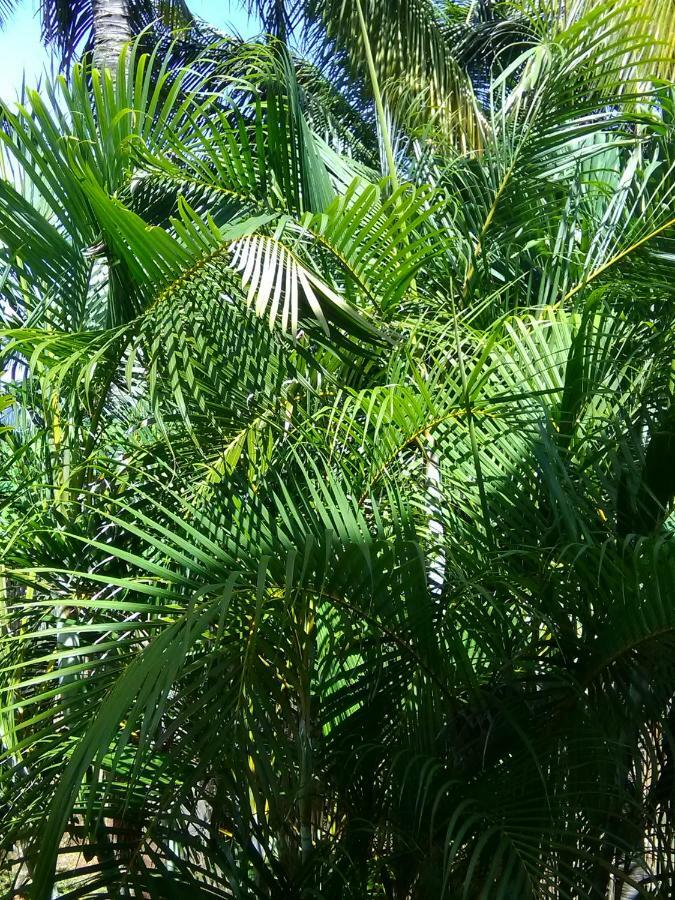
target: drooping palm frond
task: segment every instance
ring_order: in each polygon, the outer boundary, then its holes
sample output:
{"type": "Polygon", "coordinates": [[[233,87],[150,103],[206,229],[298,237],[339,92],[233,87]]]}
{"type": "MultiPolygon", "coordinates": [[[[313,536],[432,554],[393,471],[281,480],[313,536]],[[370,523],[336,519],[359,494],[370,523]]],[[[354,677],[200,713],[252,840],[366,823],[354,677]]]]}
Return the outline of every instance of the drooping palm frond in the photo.
{"type": "MultiPolygon", "coordinates": [[[[639,4],[616,4],[614,10],[615,26],[636,40],[636,46],[632,53],[624,58],[624,78],[629,81],[633,78],[648,80],[654,79],[672,81],[675,73],[675,10],[670,0],[647,0],[639,4]]],[[[586,0],[581,9],[592,10],[603,5],[601,0],[586,0]]],[[[578,14],[574,4],[567,4],[562,11],[562,15],[571,18],[578,14]]]]}
{"type": "MultiPolygon", "coordinates": [[[[503,66],[514,59],[514,54],[540,42],[549,42],[567,34],[577,39],[579,31],[592,24],[602,30],[605,17],[611,18],[612,36],[606,37],[606,46],[615,50],[617,37],[624,43],[625,51],[613,59],[613,65],[620,63],[624,86],[619,88],[619,93],[637,81],[672,80],[675,49],[672,40],[674,12],[670,0],[648,0],[640,4],[602,0],[585,0],[568,2],[553,0],[497,0],[490,0],[462,7],[451,0],[444,6],[444,20],[450,37],[459,47],[459,57],[472,67],[479,79],[489,81],[489,70],[485,68],[485,56],[494,65],[503,66]]],[[[602,71],[602,56],[593,59],[597,78],[602,71]]]]}
{"type": "Polygon", "coordinates": [[[359,5],[354,3],[325,4],[319,0],[286,3],[274,2],[249,3],[249,7],[256,10],[264,25],[274,33],[282,35],[302,27],[313,31],[327,61],[337,48],[349,71],[365,80],[371,90],[372,75],[366,64],[367,55],[372,54],[376,78],[396,121],[403,125],[435,124],[449,140],[465,148],[481,145],[482,123],[470,82],[454,57],[451,45],[445,40],[434,3],[427,0],[408,0],[393,3],[363,2],[361,12],[365,26],[364,33],[359,14],[359,5]]]}

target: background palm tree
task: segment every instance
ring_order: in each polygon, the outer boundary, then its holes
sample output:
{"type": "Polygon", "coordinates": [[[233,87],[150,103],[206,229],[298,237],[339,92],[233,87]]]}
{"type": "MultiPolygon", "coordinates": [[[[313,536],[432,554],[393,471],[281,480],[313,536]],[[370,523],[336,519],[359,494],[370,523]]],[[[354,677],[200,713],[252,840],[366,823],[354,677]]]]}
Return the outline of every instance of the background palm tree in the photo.
{"type": "Polygon", "coordinates": [[[122,49],[132,38],[132,25],[130,11],[130,6],[128,0],[92,0],[92,25],[94,37],[94,46],[93,61],[94,65],[101,69],[109,68],[116,69],[122,49]]]}
{"type": "MultiPolygon", "coordinates": [[[[185,28],[195,23],[184,0],[74,0],[45,0],[40,4],[43,38],[48,45],[54,46],[63,65],[67,66],[84,52],[93,50],[99,66],[115,68],[121,47],[135,35],[155,24],[170,29],[179,27],[185,28]]],[[[22,0],[4,0],[0,5],[0,25],[4,25],[22,0]]]]}
{"type": "Polygon", "coordinates": [[[380,94],[382,115],[374,117],[358,90],[343,92],[277,41],[252,46],[225,39],[182,67],[135,44],[113,78],[79,66],[17,110],[4,109],[0,228],[3,243],[4,357],[26,376],[7,385],[2,450],[5,589],[1,659],[2,850],[29,863],[30,896],[118,896],[478,898],[669,896],[673,876],[672,781],[673,656],[672,447],[673,91],[645,53],[645,33],[617,26],[616,4],[575,7],[573,17],[522,10],[506,26],[522,43],[494,53],[489,77],[464,49],[462,79],[473,71],[480,151],[418,104],[409,117],[395,111],[396,65],[375,38],[371,7],[353,37],[370,44],[372,65],[354,72],[380,94]],[[396,158],[383,181],[380,147],[385,138],[396,158]],[[57,865],[76,846],[84,856],[67,871],[57,865]]]}

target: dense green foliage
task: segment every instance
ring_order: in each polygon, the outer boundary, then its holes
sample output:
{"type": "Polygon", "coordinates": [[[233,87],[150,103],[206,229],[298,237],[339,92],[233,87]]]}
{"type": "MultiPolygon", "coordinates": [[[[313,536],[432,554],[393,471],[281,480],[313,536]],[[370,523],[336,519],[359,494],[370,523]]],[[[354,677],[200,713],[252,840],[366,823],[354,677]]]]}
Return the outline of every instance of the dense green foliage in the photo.
{"type": "Polygon", "coordinates": [[[3,430],[0,436],[3,591],[0,600],[0,847],[5,869],[36,900],[51,897],[57,858],[82,853],[55,881],[58,897],[527,899],[671,897],[675,865],[675,559],[671,505],[675,492],[674,93],[667,3],[571,3],[445,5],[371,2],[360,4],[259,4],[268,27],[282,37],[302,17],[311,23],[312,65],[276,37],[253,45],[229,39],[187,51],[181,42],[146,53],[147,34],[122,57],[116,76],[78,65],[16,109],[3,108],[0,226],[2,276],[3,430]],[[336,49],[329,79],[322,59],[336,49]]]}

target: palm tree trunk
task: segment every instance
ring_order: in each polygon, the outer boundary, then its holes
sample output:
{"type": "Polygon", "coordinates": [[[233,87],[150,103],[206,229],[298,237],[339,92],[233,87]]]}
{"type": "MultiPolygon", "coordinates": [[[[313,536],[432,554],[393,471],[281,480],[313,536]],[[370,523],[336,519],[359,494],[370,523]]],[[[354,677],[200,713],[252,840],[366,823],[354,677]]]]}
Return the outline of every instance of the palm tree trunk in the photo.
{"type": "Polygon", "coordinates": [[[93,0],[93,12],[94,46],[93,61],[95,66],[100,69],[109,69],[115,73],[123,46],[131,39],[132,35],[128,0],[93,0]]]}

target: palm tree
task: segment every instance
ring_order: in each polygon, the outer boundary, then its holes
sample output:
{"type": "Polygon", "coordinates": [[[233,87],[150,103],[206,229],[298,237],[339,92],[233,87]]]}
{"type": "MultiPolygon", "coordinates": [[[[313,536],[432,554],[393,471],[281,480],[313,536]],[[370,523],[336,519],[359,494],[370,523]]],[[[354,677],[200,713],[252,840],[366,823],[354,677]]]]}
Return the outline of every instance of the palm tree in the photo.
{"type": "Polygon", "coordinates": [[[675,559],[672,550],[672,389],[673,91],[635,57],[636,34],[616,27],[615,6],[595,7],[571,20],[520,14],[519,32],[530,36],[519,57],[497,53],[488,84],[476,84],[482,126],[479,153],[416,121],[387,118],[394,106],[374,41],[367,76],[382,102],[377,135],[364,105],[342,95],[277,41],[265,46],[223,42],[181,69],[136,47],[114,83],[79,66],[17,111],[4,110],[4,181],[0,183],[5,305],[4,355],[28,371],[5,394],[15,422],[3,435],[4,600],[0,707],[2,848],[31,860],[31,897],[105,894],[160,897],[617,898],[626,890],[667,897],[674,872],[672,752],[675,559]],[[378,144],[387,134],[396,159],[382,180],[378,144]],[[58,863],[76,848],[84,857],[66,871],[58,863]]]}
{"type": "Polygon", "coordinates": [[[94,39],[93,64],[101,69],[108,68],[115,71],[123,48],[132,38],[132,25],[128,0],[92,0],[92,24],[94,39]]]}
{"type": "MultiPolygon", "coordinates": [[[[195,23],[184,0],[74,0],[45,0],[40,4],[43,38],[46,43],[55,47],[62,63],[67,66],[82,52],[93,51],[94,60],[99,67],[115,70],[121,47],[134,36],[152,27],[185,28],[195,23]]],[[[4,26],[21,0],[4,0],[0,5],[0,27],[4,26]]]]}

